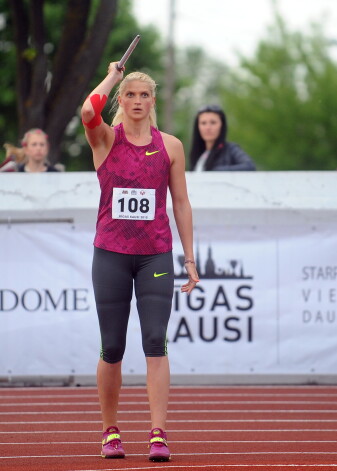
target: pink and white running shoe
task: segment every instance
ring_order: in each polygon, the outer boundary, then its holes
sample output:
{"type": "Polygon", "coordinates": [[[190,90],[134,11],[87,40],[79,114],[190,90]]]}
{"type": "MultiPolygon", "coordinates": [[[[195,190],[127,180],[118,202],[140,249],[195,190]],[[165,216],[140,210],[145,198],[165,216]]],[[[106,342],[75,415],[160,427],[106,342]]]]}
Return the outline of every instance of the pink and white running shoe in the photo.
{"type": "Polygon", "coordinates": [[[161,428],[155,428],[150,431],[149,437],[149,448],[150,446],[149,460],[152,461],[162,462],[170,460],[170,453],[167,442],[167,435],[161,428]]]}
{"type": "Polygon", "coordinates": [[[107,429],[104,433],[103,431],[101,456],[104,458],[125,458],[125,453],[121,442],[119,429],[115,426],[107,427],[107,429]]]}

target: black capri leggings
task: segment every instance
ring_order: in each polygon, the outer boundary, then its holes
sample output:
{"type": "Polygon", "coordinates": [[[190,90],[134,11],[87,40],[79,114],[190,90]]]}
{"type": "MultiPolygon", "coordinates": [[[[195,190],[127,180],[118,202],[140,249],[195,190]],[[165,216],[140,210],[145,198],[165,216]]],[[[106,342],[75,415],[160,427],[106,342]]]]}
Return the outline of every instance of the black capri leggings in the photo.
{"type": "Polygon", "coordinates": [[[166,335],[172,304],[174,277],[172,252],[152,255],[131,255],[112,252],[94,247],[92,270],[93,285],[101,336],[101,358],[108,363],[115,363],[122,360],[125,351],[127,328],[130,311],[130,307],[134,285],[142,336],[142,345],[146,357],[158,357],[167,355],[167,344],[166,335]]]}

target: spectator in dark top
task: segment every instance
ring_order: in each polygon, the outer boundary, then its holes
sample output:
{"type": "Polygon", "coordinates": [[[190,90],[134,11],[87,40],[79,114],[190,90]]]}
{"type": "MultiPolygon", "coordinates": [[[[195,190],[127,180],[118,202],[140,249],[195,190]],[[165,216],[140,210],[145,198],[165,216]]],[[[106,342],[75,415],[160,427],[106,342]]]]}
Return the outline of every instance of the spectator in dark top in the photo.
{"type": "Polygon", "coordinates": [[[256,170],[255,165],[250,156],[243,151],[237,143],[227,142],[227,120],[224,112],[218,105],[210,105],[202,107],[197,113],[194,123],[193,133],[190,154],[190,170],[199,171],[249,171],[256,170]]]}
{"type": "Polygon", "coordinates": [[[48,135],[42,130],[37,128],[33,128],[26,132],[22,140],[22,146],[25,156],[25,162],[19,165],[17,170],[20,172],[30,172],[34,173],[41,172],[57,172],[58,170],[53,166],[49,165],[47,159],[49,148],[48,135]]]}

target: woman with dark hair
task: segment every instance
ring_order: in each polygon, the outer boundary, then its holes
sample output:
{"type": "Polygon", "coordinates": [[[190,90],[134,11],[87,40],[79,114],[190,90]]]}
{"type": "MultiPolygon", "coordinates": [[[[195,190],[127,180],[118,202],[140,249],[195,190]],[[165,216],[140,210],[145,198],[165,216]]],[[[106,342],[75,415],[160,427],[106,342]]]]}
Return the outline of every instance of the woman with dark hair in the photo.
{"type": "Polygon", "coordinates": [[[256,170],[255,165],[250,157],[237,144],[226,141],[227,133],[227,120],[224,112],[218,105],[210,105],[199,109],[195,118],[193,130],[192,142],[190,154],[190,169],[196,171],[247,171],[256,170]]]}

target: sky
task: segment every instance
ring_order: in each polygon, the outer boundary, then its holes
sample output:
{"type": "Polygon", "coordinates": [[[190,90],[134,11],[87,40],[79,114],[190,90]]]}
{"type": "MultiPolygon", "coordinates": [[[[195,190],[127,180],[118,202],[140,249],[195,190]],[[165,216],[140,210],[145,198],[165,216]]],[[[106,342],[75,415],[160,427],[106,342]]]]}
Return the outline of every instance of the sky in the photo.
{"type": "MultiPolygon", "coordinates": [[[[238,62],[236,50],[248,57],[253,54],[258,41],[267,35],[267,27],[273,24],[272,0],[174,0],[175,5],[174,42],[178,48],[193,45],[201,46],[211,56],[229,65],[233,65],[238,62]]],[[[277,0],[278,9],[292,30],[308,31],[310,23],[319,21],[325,25],[325,34],[333,40],[337,40],[337,0],[277,0]]],[[[169,26],[169,10],[170,0],[134,0],[133,11],[141,25],[153,24],[158,28],[164,38],[168,38],[169,26]]]]}

